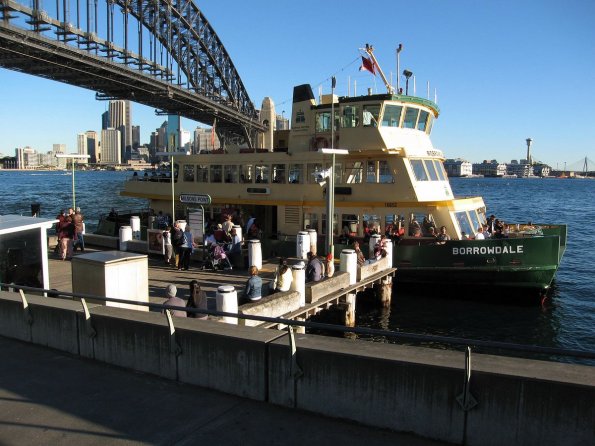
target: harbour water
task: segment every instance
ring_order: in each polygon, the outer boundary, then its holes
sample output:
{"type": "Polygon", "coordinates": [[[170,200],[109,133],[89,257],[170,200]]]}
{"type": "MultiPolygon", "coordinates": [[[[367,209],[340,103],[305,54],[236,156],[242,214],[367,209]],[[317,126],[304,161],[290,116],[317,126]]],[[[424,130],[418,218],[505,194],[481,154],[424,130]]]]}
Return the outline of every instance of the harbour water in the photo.
{"type": "MultiPolygon", "coordinates": [[[[595,352],[595,281],[592,276],[595,262],[595,202],[595,181],[584,179],[496,179],[483,178],[463,179],[453,178],[450,183],[456,196],[483,196],[489,213],[507,222],[567,223],[569,235],[567,249],[548,300],[543,307],[473,302],[466,300],[457,300],[455,296],[422,296],[400,292],[397,285],[391,309],[374,309],[358,314],[358,325],[407,332],[581,350],[595,352]]],[[[30,205],[38,202],[41,206],[41,217],[50,218],[55,216],[59,211],[72,205],[72,176],[65,172],[32,172],[0,171],[0,214],[17,214],[30,215],[30,205]]],[[[75,175],[76,187],[76,202],[85,215],[88,230],[92,231],[96,226],[100,215],[109,211],[111,207],[118,209],[136,209],[148,206],[146,201],[121,197],[119,193],[130,172],[92,171],[77,171],[75,175]]],[[[593,361],[571,360],[575,362],[593,363],[593,361]]]]}

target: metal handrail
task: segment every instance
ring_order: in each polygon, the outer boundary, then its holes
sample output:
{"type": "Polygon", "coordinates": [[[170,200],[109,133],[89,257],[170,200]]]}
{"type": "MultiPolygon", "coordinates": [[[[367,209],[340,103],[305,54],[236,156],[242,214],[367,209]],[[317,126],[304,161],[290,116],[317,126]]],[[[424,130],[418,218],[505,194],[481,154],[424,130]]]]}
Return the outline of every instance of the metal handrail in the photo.
{"type": "Polygon", "coordinates": [[[282,325],[299,326],[312,329],[346,333],[352,333],[360,335],[381,336],[397,340],[420,343],[440,343],[455,346],[470,346],[544,355],[569,357],[595,360],[595,351],[590,351],[528,345],[455,337],[432,335],[426,335],[404,332],[396,332],[387,330],[361,327],[347,327],[317,322],[293,320],[287,319],[199,309],[146,302],[139,302],[123,299],[105,297],[82,293],[74,293],[64,292],[53,289],[36,288],[6,283],[0,283],[0,287],[5,288],[7,287],[44,294],[50,297],[57,297],[66,296],[75,299],[93,299],[108,302],[130,304],[149,307],[150,309],[163,310],[167,309],[214,316],[221,316],[272,323],[282,325]]]}

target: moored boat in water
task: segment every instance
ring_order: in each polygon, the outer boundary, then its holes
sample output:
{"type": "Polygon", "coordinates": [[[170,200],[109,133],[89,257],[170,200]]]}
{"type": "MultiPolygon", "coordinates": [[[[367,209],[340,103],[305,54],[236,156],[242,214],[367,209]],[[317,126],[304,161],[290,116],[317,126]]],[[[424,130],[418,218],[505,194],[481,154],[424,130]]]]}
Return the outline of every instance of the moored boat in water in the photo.
{"type": "MultiPolygon", "coordinates": [[[[364,239],[375,233],[386,234],[394,240],[393,263],[397,268],[397,282],[417,286],[429,285],[470,290],[520,290],[529,294],[543,293],[550,287],[566,247],[566,224],[509,224],[503,238],[472,239],[478,228],[487,222],[486,207],[481,197],[454,197],[443,164],[445,157],[441,151],[433,147],[430,137],[434,121],[441,114],[437,104],[429,99],[397,93],[387,84],[387,93],[342,97],[323,95],[316,101],[310,85],[301,85],[294,88],[290,130],[275,131],[273,127],[259,139],[260,148],[227,145],[219,150],[190,155],[172,153],[174,178],[173,188],[170,178],[160,181],[137,177],[125,184],[122,195],[148,199],[154,212],[172,213],[172,199],[175,203],[175,218],[184,218],[198,205],[188,198],[209,196],[203,211],[217,223],[226,214],[233,214],[245,223],[249,215],[255,218],[261,231],[263,254],[295,254],[295,234],[306,229],[315,229],[322,237],[326,235],[328,176],[334,171],[334,214],[332,234],[336,253],[355,239],[364,239]],[[450,239],[440,244],[430,234],[430,227],[439,228],[443,226],[450,239]],[[324,148],[341,148],[346,153],[335,157],[324,148]]],[[[275,122],[274,107],[270,99],[264,99],[260,120],[264,123],[275,122]]],[[[366,47],[369,57],[373,59],[372,48],[366,47]]],[[[327,250],[319,245],[319,254],[327,250]]]]}

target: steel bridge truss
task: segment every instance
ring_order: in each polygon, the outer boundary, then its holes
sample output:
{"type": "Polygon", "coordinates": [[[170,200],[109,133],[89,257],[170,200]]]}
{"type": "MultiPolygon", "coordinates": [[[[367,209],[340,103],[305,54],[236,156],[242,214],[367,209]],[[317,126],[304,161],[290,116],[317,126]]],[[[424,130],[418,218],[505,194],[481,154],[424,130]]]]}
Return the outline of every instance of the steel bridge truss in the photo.
{"type": "Polygon", "coordinates": [[[94,90],[98,99],[127,99],[153,107],[161,114],[177,114],[202,123],[214,126],[221,142],[245,143],[251,147],[256,132],[266,130],[258,121],[258,114],[247,93],[229,55],[212,27],[192,0],[102,0],[101,10],[97,0],[56,0],[49,10],[43,10],[40,0],[29,0],[30,7],[16,0],[0,0],[0,66],[10,69],[94,90]],[[76,23],[71,22],[71,6],[75,7],[76,23]],[[97,35],[100,27],[105,36],[97,35]]]}

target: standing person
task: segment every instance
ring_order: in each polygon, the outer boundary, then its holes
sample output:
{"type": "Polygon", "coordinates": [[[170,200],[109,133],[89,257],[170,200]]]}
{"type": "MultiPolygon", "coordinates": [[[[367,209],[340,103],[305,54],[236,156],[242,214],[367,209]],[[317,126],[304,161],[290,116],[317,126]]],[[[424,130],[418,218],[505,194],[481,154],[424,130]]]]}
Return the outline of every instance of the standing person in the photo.
{"type": "Polygon", "coordinates": [[[170,262],[173,256],[173,248],[171,240],[171,227],[167,226],[165,230],[162,234],[164,242],[164,248],[165,252],[164,256],[165,262],[166,265],[170,265],[170,262]]]}
{"type": "Polygon", "coordinates": [[[78,247],[83,253],[85,249],[84,238],[85,228],[84,217],[81,212],[80,207],[76,207],[76,210],[73,218],[73,222],[75,227],[75,235],[74,252],[78,247]]]}
{"type": "MultiPolygon", "coordinates": [[[[169,305],[179,307],[185,307],[185,302],[180,298],[176,297],[177,288],[174,284],[168,284],[165,290],[165,296],[167,299],[164,303],[164,305],[169,305]]],[[[181,317],[187,317],[186,311],[180,310],[171,310],[172,316],[181,317]]],[[[161,311],[165,314],[165,309],[161,311]]]]}
{"type": "Polygon", "coordinates": [[[225,233],[225,234],[229,235],[230,234],[234,224],[233,223],[231,214],[228,214],[226,215],[226,219],[223,223],[222,227],[225,233]]]}
{"type": "Polygon", "coordinates": [[[179,269],[180,267],[180,263],[181,247],[184,242],[184,236],[183,232],[179,226],[179,222],[175,222],[171,234],[172,245],[175,258],[174,266],[179,269]]]}
{"type": "Polygon", "coordinates": [[[360,267],[364,265],[366,261],[365,257],[363,253],[360,248],[359,242],[355,240],[354,244],[354,248],[357,258],[357,265],[360,267]]]}
{"type": "Polygon", "coordinates": [[[250,277],[246,283],[246,286],[244,292],[244,298],[252,302],[260,300],[262,296],[262,279],[258,275],[259,272],[257,266],[251,266],[249,270],[250,273],[250,277]]]}
{"type": "Polygon", "coordinates": [[[189,269],[190,261],[194,246],[193,235],[190,226],[187,224],[183,233],[183,243],[180,248],[181,252],[181,259],[179,264],[178,271],[182,269],[187,270],[189,269]]]}
{"type": "Polygon", "coordinates": [[[60,227],[60,233],[59,237],[61,244],[61,248],[60,252],[62,260],[70,260],[72,257],[73,244],[73,240],[75,233],[75,229],[74,225],[70,216],[66,216],[63,222],[60,227]]]}
{"type": "Polygon", "coordinates": [[[61,258],[62,254],[61,232],[65,219],[65,212],[62,208],[56,218],[58,221],[56,224],[55,230],[57,238],[57,243],[55,248],[54,253],[59,255],[61,258]]]}
{"type": "MultiPolygon", "coordinates": [[[[190,295],[186,305],[187,308],[194,308],[204,310],[208,310],[207,303],[207,296],[205,291],[201,289],[199,282],[196,280],[192,280],[189,285],[190,289],[190,295]]],[[[187,312],[187,317],[192,318],[203,319],[207,319],[209,315],[193,312],[187,312]]]]}
{"type": "Polygon", "coordinates": [[[311,252],[307,253],[308,262],[305,273],[306,277],[306,282],[316,282],[321,280],[323,273],[322,269],[322,265],[318,257],[311,252]]]}

